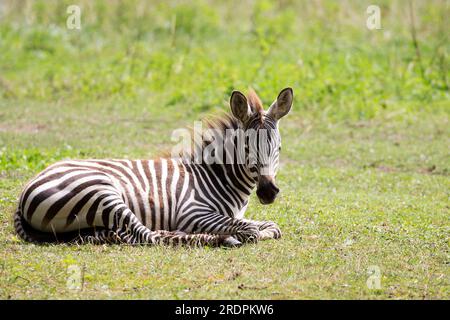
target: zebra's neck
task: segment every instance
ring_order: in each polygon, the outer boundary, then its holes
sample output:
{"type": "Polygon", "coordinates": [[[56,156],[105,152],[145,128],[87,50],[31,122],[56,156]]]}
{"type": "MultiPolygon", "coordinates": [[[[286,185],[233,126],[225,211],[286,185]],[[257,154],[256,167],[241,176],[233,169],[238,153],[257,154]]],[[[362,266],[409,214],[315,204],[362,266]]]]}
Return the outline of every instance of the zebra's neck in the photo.
{"type": "MultiPolygon", "coordinates": [[[[243,208],[248,202],[248,198],[255,188],[258,177],[256,170],[248,165],[248,158],[249,151],[244,138],[239,130],[243,130],[239,121],[231,115],[225,115],[222,117],[206,122],[207,126],[206,129],[214,129],[214,138],[204,132],[194,132],[192,144],[195,148],[189,148],[180,152],[179,157],[188,171],[196,178],[197,188],[206,189],[207,195],[213,197],[212,201],[219,201],[219,203],[231,204],[233,213],[237,210],[243,208]],[[215,144],[220,141],[224,143],[223,148],[219,145],[215,144]],[[200,144],[195,138],[198,137],[202,139],[200,144]],[[212,164],[211,158],[215,158],[212,164]]],[[[229,210],[224,211],[229,214],[229,210]]]]}
{"type": "Polygon", "coordinates": [[[215,203],[220,204],[218,207],[222,207],[219,211],[223,214],[231,216],[236,216],[247,204],[250,196],[256,185],[256,176],[244,165],[232,164],[208,164],[204,163],[185,163],[184,166],[195,178],[197,187],[202,189],[202,193],[206,195],[215,203]]]}
{"type": "Polygon", "coordinates": [[[247,166],[239,164],[212,164],[202,163],[198,165],[205,169],[206,172],[208,172],[211,178],[219,180],[228,188],[237,193],[243,200],[247,200],[250,195],[254,189],[256,185],[257,179],[257,175],[250,170],[247,166]]]}
{"type": "Polygon", "coordinates": [[[217,166],[221,166],[223,171],[227,173],[227,177],[229,181],[229,184],[233,189],[241,191],[244,197],[247,199],[255,188],[257,180],[257,175],[248,168],[248,166],[240,164],[223,164],[217,166]]]}

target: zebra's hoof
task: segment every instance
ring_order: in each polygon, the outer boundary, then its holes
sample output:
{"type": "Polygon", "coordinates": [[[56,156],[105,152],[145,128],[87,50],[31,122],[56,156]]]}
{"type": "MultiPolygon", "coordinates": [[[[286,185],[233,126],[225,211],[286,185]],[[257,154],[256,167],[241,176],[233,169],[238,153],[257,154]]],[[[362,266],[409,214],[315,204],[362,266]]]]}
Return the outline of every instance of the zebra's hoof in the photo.
{"type": "Polygon", "coordinates": [[[232,236],[229,236],[224,239],[223,238],[222,246],[230,248],[233,248],[242,246],[242,242],[239,241],[232,236]]]}

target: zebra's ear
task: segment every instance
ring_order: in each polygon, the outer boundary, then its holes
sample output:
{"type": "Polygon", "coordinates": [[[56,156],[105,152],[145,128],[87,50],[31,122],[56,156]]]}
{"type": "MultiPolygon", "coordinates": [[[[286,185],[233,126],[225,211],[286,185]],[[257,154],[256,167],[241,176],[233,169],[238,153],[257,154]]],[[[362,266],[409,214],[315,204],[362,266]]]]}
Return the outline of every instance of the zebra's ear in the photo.
{"type": "Polygon", "coordinates": [[[248,104],[247,99],[245,95],[238,91],[233,91],[230,99],[230,103],[232,114],[243,123],[245,123],[249,118],[251,114],[251,110],[248,104]]]}
{"type": "Polygon", "coordinates": [[[293,101],[293,92],[292,88],[287,88],[283,89],[279,94],[277,98],[273,103],[269,109],[268,111],[268,115],[278,121],[280,119],[290,112],[288,111],[290,111],[293,101]]]}

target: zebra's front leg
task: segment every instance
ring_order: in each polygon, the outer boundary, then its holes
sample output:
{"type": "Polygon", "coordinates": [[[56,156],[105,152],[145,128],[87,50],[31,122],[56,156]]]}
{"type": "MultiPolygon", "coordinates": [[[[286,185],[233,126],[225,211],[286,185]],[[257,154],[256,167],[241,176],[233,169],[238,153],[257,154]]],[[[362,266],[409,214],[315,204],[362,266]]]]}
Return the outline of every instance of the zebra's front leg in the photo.
{"type": "MultiPolygon", "coordinates": [[[[261,238],[260,227],[252,222],[240,219],[236,219],[216,213],[208,212],[206,213],[200,213],[195,215],[195,217],[189,216],[182,217],[178,222],[178,226],[181,231],[188,232],[214,234],[233,236],[237,240],[242,243],[246,243],[250,242],[254,243],[259,241],[261,238]]],[[[239,243],[235,243],[235,245],[239,245],[239,243]]]]}
{"type": "Polygon", "coordinates": [[[257,225],[260,231],[261,236],[260,240],[273,239],[277,239],[281,238],[282,234],[280,229],[276,223],[272,221],[258,221],[256,220],[242,219],[250,223],[257,225]]]}

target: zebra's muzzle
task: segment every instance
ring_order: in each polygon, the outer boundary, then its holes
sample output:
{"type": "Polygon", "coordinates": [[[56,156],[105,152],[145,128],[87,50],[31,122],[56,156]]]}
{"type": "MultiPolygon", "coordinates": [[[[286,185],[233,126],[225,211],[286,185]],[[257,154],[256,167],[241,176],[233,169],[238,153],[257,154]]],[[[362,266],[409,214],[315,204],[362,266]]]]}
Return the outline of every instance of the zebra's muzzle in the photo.
{"type": "Polygon", "coordinates": [[[276,197],[280,190],[279,189],[275,184],[273,178],[264,176],[260,176],[258,183],[257,189],[256,193],[261,203],[265,205],[273,203],[276,198],[276,197]]]}

